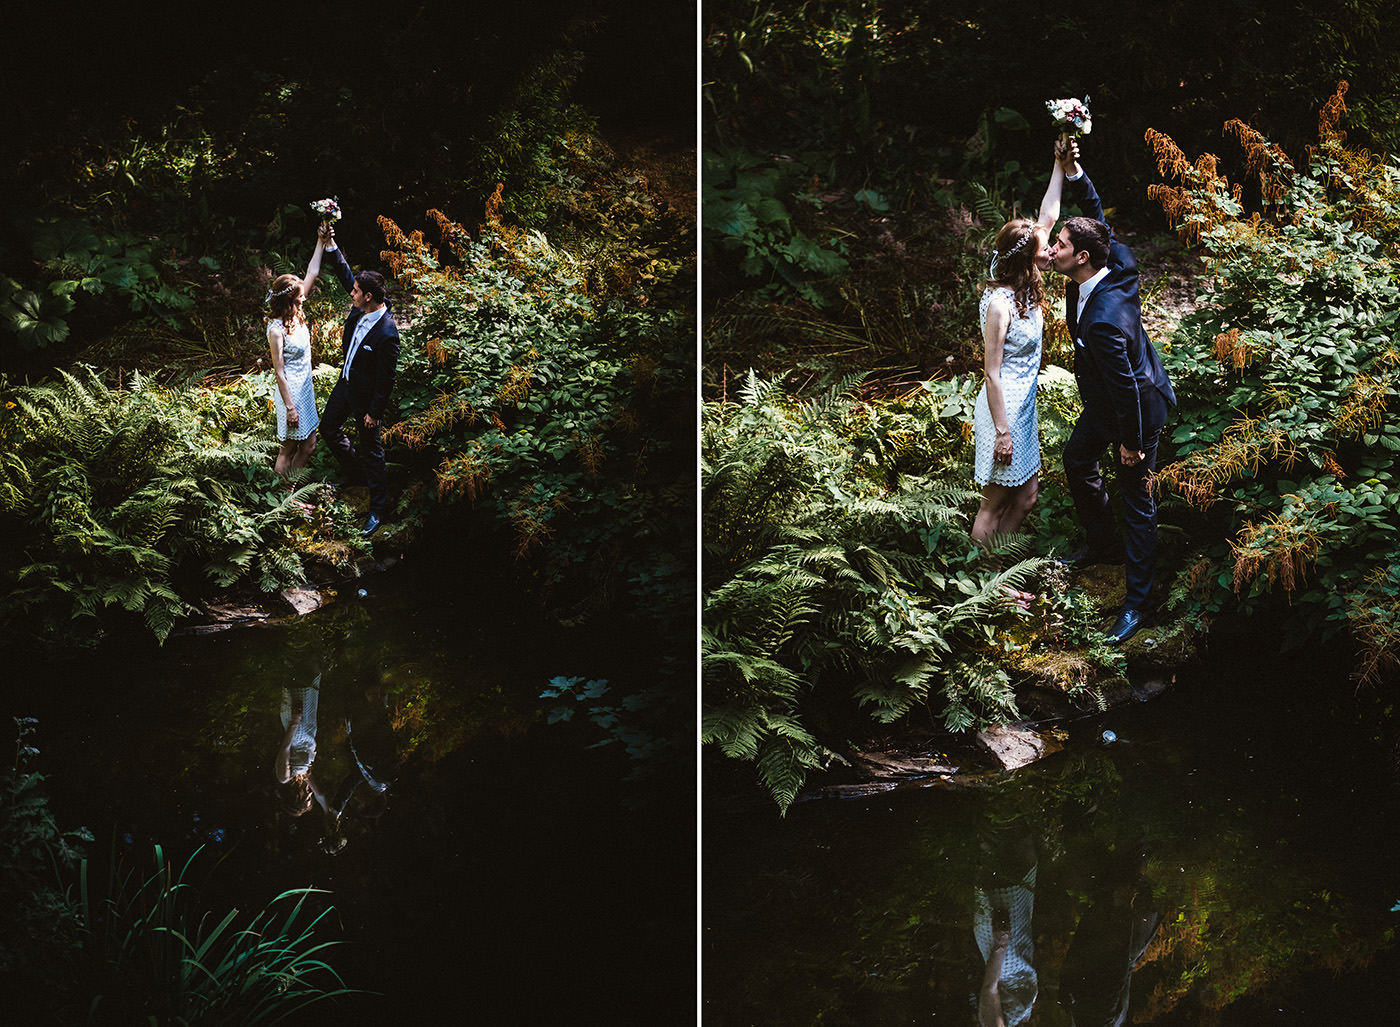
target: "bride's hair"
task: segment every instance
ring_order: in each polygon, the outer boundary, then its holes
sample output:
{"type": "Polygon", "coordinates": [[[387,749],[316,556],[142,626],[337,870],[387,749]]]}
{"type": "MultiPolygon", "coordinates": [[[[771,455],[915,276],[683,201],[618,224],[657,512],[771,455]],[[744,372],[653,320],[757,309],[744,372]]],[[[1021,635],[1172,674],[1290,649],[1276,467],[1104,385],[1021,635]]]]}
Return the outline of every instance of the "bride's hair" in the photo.
{"type": "Polygon", "coordinates": [[[285,274],[278,277],[272,284],[269,294],[269,303],[271,316],[282,321],[285,329],[290,331],[300,314],[299,306],[301,279],[294,274],[285,274]]]}
{"type": "Polygon", "coordinates": [[[989,264],[989,273],[983,288],[1012,287],[1018,316],[1025,317],[1045,300],[1041,271],[1035,266],[1034,257],[1036,252],[1035,233],[1037,222],[1029,218],[1017,218],[1007,222],[997,234],[989,264]]]}

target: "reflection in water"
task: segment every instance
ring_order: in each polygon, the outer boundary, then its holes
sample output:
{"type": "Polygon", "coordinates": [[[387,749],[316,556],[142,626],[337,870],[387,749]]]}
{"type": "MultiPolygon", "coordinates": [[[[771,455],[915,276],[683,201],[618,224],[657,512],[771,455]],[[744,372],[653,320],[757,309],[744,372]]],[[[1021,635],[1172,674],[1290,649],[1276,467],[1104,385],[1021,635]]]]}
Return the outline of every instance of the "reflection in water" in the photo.
{"type": "Polygon", "coordinates": [[[376,665],[367,674],[347,684],[351,699],[343,722],[351,766],[337,792],[336,809],[342,817],[348,809],[356,818],[367,820],[377,819],[387,811],[390,784],[397,778],[400,764],[399,747],[394,734],[390,696],[384,691],[376,665]]]}
{"type": "Polygon", "coordinates": [[[1147,855],[1142,849],[1122,855],[1106,855],[1090,889],[1090,906],[1077,925],[1061,974],[1059,999],[1069,1013],[1074,1027],[1119,1027],[1128,1022],[1129,998],[1133,969],[1157,933],[1161,917],[1153,907],[1152,886],[1145,874],[1147,855]]]}
{"type": "Polygon", "coordinates": [[[395,736],[393,711],[395,700],[422,707],[421,685],[412,682],[400,688],[401,695],[393,697],[386,685],[382,649],[374,637],[356,629],[366,629],[365,618],[351,610],[334,623],[334,634],[309,620],[291,628],[290,665],[286,671],[292,678],[310,682],[281,688],[281,722],[284,732],[275,767],[277,780],[282,787],[282,806],[293,817],[300,817],[318,804],[324,816],[324,834],[319,848],[327,854],[337,854],[347,847],[346,819],[368,821],[381,817],[388,808],[388,790],[401,765],[400,746],[395,736]],[[318,750],[318,717],[323,731],[318,750]]]}
{"type": "Polygon", "coordinates": [[[978,1018],[982,1027],[1015,1027],[1028,1021],[1037,995],[1038,983],[1034,962],[1033,932],[1032,927],[1036,878],[1036,856],[1033,840],[1022,833],[1010,846],[992,854],[984,866],[975,897],[974,934],[985,963],[985,970],[978,997],[978,1018]]]}
{"type": "Polygon", "coordinates": [[[298,687],[284,687],[282,691],[281,720],[284,730],[283,740],[277,754],[275,765],[276,779],[282,787],[283,806],[290,815],[298,817],[310,811],[314,805],[319,805],[327,817],[328,832],[334,830],[334,816],[328,804],[324,788],[313,773],[317,750],[317,725],[321,686],[321,674],[317,673],[309,684],[298,687]]]}
{"type": "Polygon", "coordinates": [[[1394,1021],[1395,873],[1388,842],[1375,832],[1376,809],[1394,808],[1380,752],[1365,748],[1345,708],[1320,707],[1295,680],[1300,670],[1269,668],[1254,689],[1243,671],[1232,678],[1234,689],[1186,692],[1073,726],[1064,752],[975,788],[904,788],[875,797],[798,803],[781,821],[768,810],[714,798],[705,825],[705,1022],[720,1027],[809,1025],[1021,1023],[1041,1027],[1135,1024],[1248,1027],[1261,1022],[1303,1025],[1394,1021]],[[1100,744],[1105,724],[1134,743],[1100,744]]]}
{"type": "MultiPolygon", "coordinates": [[[[677,815],[676,805],[632,808],[622,753],[586,749],[592,734],[543,722],[538,695],[551,676],[576,672],[628,680],[637,673],[624,634],[594,630],[563,633],[506,591],[484,600],[460,581],[407,564],[379,578],[370,598],[348,597],[299,619],[215,635],[12,666],[0,687],[0,714],[39,717],[46,782],[59,823],[93,830],[92,857],[145,865],[156,843],[180,866],[198,848],[199,903],[214,910],[257,909],[285,889],[314,886],[337,911],[317,927],[344,944],[328,953],[348,985],[371,992],[322,1012],[297,1013],[297,1027],[440,1023],[447,1008],[478,1023],[678,1023],[693,1006],[693,866],[693,816],[677,815]],[[546,972],[521,954],[538,950],[542,938],[559,953],[546,972]],[[295,817],[283,801],[299,791],[295,817]],[[657,849],[682,856],[656,860],[657,849]]],[[[0,1022],[49,1022],[18,1018],[6,1007],[0,1022]]]]}

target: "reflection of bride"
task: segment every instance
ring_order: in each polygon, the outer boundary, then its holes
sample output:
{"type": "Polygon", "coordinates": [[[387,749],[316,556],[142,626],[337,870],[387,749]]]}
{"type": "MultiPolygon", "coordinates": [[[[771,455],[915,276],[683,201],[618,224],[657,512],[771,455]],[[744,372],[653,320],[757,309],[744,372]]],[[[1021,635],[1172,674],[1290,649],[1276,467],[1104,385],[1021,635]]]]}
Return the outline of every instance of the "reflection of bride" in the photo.
{"type": "Polygon", "coordinates": [[[1036,876],[1036,859],[1033,843],[1025,837],[1014,851],[990,867],[986,880],[978,884],[974,917],[974,935],[985,962],[985,970],[978,997],[978,1020],[981,1027],[1011,1027],[1028,1022],[1037,995],[1038,985],[1034,962],[1032,922],[1036,876]]]}
{"type": "Polygon", "coordinates": [[[274,763],[275,778],[282,787],[283,805],[292,816],[300,817],[318,803],[326,814],[328,830],[334,835],[337,819],[326,798],[325,793],[313,772],[317,749],[317,716],[320,693],[321,676],[318,672],[308,687],[282,689],[281,720],[285,733],[274,763]]]}

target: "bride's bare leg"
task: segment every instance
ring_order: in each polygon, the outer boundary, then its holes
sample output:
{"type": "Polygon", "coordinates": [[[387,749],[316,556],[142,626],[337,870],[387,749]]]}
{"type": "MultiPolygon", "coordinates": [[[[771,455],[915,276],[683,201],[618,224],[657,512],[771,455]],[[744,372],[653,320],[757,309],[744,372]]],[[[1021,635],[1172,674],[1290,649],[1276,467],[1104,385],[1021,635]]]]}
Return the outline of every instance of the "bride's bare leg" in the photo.
{"type": "Polygon", "coordinates": [[[317,432],[313,430],[307,437],[298,444],[291,459],[288,470],[296,470],[306,466],[314,452],[317,441],[317,432]]]}
{"type": "Polygon", "coordinates": [[[274,470],[278,476],[284,476],[294,468],[293,462],[298,451],[298,442],[289,440],[282,443],[275,461],[274,470]]]}
{"type": "Polygon", "coordinates": [[[998,530],[1008,534],[1018,531],[1038,498],[1038,473],[1022,484],[1013,488],[1000,522],[998,530]]]}
{"type": "Polygon", "coordinates": [[[985,551],[990,550],[994,537],[1003,531],[1002,523],[1008,512],[1014,490],[1002,485],[988,484],[983,488],[983,497],[971,531],[972,539],[977,546],[985,551]]]}

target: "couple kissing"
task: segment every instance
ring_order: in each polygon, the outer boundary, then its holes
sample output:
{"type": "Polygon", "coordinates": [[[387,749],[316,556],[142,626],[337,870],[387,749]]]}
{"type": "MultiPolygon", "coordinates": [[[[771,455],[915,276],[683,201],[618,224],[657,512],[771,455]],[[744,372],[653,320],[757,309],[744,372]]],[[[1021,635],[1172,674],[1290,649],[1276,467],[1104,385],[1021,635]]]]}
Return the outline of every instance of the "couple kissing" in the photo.
{"type": "Polygon", "coordinates": [[[1123,643],[1143,626],[1155,571],[1158,511],[1147,479],[1156,466],[1158,441],[1176,394],[1141,323],[1140,272],[1132,252],[1107,226],[1098,192],[1080,165],[1077,143],[1063,135],[1056,141],[1054,166],[1037,218],[1013,218],[997,233],[980,304],[986,381],[977,398],[974,418],[975,480],[984,490],[971,535],[978,546],[988,550],[997,536],[1016,532],[1036,501],[1041,464],[1036,399],[1043,332],[1043,273],[1052,270],[1067,277],[1065,318],[1074,346],[1074,375],[1083,408],[1063,452],[1063,462],[1076,516],[1087,540],[1065,563],[1078,569],[1098,562],[1126,565],[1125,603],[1109,633],[1111,642],[1123,643]],[[1111,510],[1100,461],[1110,449],[1123,507],[1123,529],[1121,537],[1111,510]],[[1052,238],[1063,195],[1071,196],[1087,214],[1068,219],[1052,238]]]}

